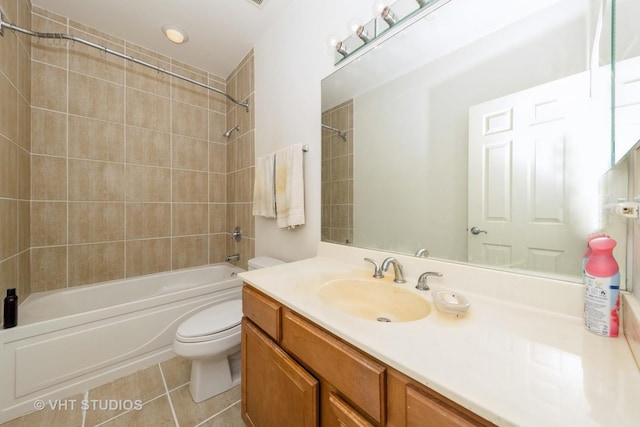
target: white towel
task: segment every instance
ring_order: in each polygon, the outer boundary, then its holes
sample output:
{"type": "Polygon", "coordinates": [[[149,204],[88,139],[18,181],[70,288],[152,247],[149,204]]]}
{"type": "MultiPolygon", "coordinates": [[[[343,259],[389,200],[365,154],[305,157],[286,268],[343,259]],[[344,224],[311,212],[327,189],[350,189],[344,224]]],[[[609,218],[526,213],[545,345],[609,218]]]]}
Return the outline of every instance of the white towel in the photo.
{"type": "Polygon", "coordinates": [[[257,158],[256,159],[254,186],[253,205],[252,212],[254,216],[262,216],[268,218],[276,218],[275,203],[275,185],[274,181],[275,153],[271,153],[257,158]]]}
{"type": "Polygon", "coordinates": [[[277,224],[279,228],[287,228],[292,229],[305,224],[304,205],[303,159],[303,148],[301,144],[295,144],[276,152],[275,161],[275,182],[276,204],[276,212],[277,224]]]}

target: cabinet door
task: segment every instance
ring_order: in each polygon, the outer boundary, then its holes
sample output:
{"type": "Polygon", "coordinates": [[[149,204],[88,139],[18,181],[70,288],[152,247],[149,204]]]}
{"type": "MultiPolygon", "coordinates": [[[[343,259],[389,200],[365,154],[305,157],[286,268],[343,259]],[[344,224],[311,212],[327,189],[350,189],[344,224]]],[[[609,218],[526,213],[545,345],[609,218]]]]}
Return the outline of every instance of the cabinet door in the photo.
{"type": "Polygon", "coordinates": [[[406,409],[407,427],[471,427],[481,425],[475,423],[463,414],[453,408],[448,406],[432,397],[421,392],[411,386],[407,386],[406,391],[406,399],[407,405],[406,409]]]}
{"type": "Polygon", "coordinates": [[[363,417],[353,408],[333,393],[330,393],[329,400],[331,408],[338,419],[339,427],[375,427],[363,417]]]}
{"type": "Polygon", "coordinates": [[[242,325],[242,418],[249,427],[316,427],[318,423],[318,381],[299,365],[250,321],[244,317],[242,325]]]}

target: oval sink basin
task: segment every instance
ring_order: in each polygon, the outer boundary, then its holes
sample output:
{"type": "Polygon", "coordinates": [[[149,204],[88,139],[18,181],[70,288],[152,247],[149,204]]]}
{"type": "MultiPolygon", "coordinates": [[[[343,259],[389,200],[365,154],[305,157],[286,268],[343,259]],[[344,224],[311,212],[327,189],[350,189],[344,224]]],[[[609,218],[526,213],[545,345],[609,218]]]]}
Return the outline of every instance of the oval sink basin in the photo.
{"type": "Polygon", "coordinates": [[[383,322],[405,322],[417,320],[426,317],[431,311],[429,303],[419,295],[389,283],[371,280],[349,279],[338,279],[326,283],[319,291],[319,297],[323,302],[348,314],[365,319],[383,322]]]}

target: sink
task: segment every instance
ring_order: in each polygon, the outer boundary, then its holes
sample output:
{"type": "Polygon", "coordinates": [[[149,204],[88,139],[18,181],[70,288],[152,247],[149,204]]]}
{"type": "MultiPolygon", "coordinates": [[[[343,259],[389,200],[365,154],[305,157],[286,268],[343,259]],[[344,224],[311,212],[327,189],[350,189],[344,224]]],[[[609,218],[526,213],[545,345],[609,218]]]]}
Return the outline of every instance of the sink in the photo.
{"type": "Polygon", "coordinates": [[[353,279],[336,279],[328,282],[321,287],[319,294],[321,301],[346,313],[360,318],[383,322],[406,322],[418,320],[427,316],[431,310],[429,303],[421,296],[391,283],[373,280],[353,279]]]}

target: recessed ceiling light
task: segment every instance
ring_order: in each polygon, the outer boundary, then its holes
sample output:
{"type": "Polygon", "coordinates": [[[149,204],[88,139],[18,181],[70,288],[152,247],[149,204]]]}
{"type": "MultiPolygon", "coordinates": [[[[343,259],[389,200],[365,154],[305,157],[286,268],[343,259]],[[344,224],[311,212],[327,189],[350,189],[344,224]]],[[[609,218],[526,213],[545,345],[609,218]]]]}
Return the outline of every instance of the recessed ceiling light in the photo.
{"type": "Polygon", "coordinates": [[[179,44],[185,43],[188,39],[187,33],[181,29],[176,27],[172,25],[162,25],[162,31],[169,40],[174,43],[179,44]]]}

